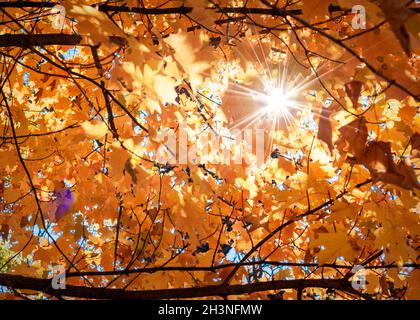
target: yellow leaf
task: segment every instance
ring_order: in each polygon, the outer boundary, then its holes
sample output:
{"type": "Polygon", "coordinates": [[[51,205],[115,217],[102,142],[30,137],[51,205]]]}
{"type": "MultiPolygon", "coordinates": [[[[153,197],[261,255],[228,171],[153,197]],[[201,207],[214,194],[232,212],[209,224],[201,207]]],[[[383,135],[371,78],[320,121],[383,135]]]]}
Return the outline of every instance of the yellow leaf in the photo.
{"type": "Polygon", "coordinates": [[[170,77],[161,75],[156,75],[155,80],[154,87],[157,95],[162,103],[174,103],[177,96],[177,94],[175,91],[176,81],[170,77]]]}
{"type": "Polygon", "coordinates": [[[102,137],[107,133],[108,129],[108,128],[105,123],[104,123],[100,121],[93,120],[95,121],[86,121],[81,124],[82,127],[87,135],[92,137],[98,139],[102,137]]]}
{"type": "Polygon", "coordinates": [[[320,233],[318,239],[311,242],[310,247],[323,246],[326,248],[315,255],[318,259],[319,263],[328,263],[342,256],[348,261],[355,261],[359,255],[362,248],[359,246],[357,241],[349,236],[348,236],[346,231],[339,231],[335,233],[320,233]]]}

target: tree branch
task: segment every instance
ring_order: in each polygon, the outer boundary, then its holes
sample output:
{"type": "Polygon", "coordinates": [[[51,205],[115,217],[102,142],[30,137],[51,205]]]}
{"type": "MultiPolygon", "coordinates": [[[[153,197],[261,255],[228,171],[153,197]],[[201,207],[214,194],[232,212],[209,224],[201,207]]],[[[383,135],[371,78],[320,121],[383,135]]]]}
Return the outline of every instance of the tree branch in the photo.
{"type": "Polygon", "coordinates": [[[68,296],[77,298],[100,299],[114,299],[118,300],[139,299],[160,299],[193,298],[211,296],[222,296],[246,294],[262,291],[285,289],[301,289],[310,287],[327,288],[331,288],[345,292],[350,292],[354,294],[350,282],[340,279],[317,279],[281,280],[240,285],[217,285],[213,286],[172,289],[147,290],[137,291],[129,291],[121,289],[99,288],[86,287],[82,286],[67,285],[65,289],[53,289],[51,286],[51,279],[42,279],[9,274],[0,274],[0,285],[16,289],[25,289],[39,291],[52,295],[68,296]]]}
{"type": "MultiPolygon", "coordinates": [[[[324,208],[328,206],[333,204],[335,200],[337,200],[341,198],[349,192],[347,190],[336,196],[335,199],[331,199],[327,201],[315,208],[309,210],[282,224],[267,235],[250,250],[248,252],[241,260],[240,263],[244,262],[261,247],[268,241],[275,236],[275,235],[286,227],[305,217],[315,213],[324,208]]],[[[236,272],[241,266],[239,263],[234,268],[228,275],[223,282],[227,285],[231,279],[232,279],[236,272]]],[[[356,185],[354,188],[358,188],[372,182],[372,178],[365,181],[356,185]]]]}
{"type": "MultiPolygon", "coordinates": [[[[327,39],[336,44],[344,49],[360,62],[364,63],[369,70],[376,75],[386,81],[390,84],[398,88],[402,91],[411,96],[417,100],[419,100],[419,94],[416,94],[407,89],[399,83],[383,74],[383,73],[373,67],[367,60],[363,58],[359,55],[351,48],[339,40],[324,31],[323,30],[312,25],[305,20],[293,14],[287,14],[295,20],[300,23],[304,26],[318,33],[327,39]]],[[[280,8],[273,6],[269,2],[265,0],[261,0],[264,4],[270,7],[274,10],[278,12],[279,15],[284,14],[284,10],[280,8]]]]}
{"type": "MultiPolygon", "coordinates": [[[[55,45],[68,45],[72,46],[77,45],[88,45],[87,37],[79,35],[71,34],[64,34],[58,33],[60,34],[6,34],[0,35],[0,47],[21,47],[25,48],[34,46],[55,45]]],[[[126,44],[126,40],[124,38],[116,36],[110,36],[109,40],[114,43],[122,46],[126,44]]]]}
{"type": "MultiPolygon", "coordinates": [[[[307,263],[286,262],[270,261],[261,260],[259,261],[249,261],[241,263],[229,263],[213,266],[193,266],[189,267],[179,266],[160,266],[137,269],[123,270],[99,271],[93,271],[71,272],[67,273],[67,277],[94,276],[110,276],[136,274],[150,273],[174,271],[183,272],[215,272],[218,270],[235,267],[236,265],[245,266],[250,266],[261,265],[266,266],[299,267],[322,268],[328,268],[350,270],[354,267],[351,265],[327,264],[307,263]]],[[[364,269],[390,269],[399,268],[398,265],[393,263],[393,264],[365,266],[364,269]]],[[[420,264],[413,263],[403,264],[403,268],[411,268],[420,269],[420,264]]]]}
{"type": "MultiPolygon", "coordinates": [[[[137,13],[149,15],[181,14],[185,15],[191,12],[193,8],[181,5],[176,7],[164,8],[159,7],[157,8],[129,7],[125,4],[122,6],[117,6],[102,4],[97,7],[98,11],[105,12],[116,12],[137,13]]],[[[212,8],[208,7],[209,10],[216,10],[223,13],[251,14],[274,15],[280,15],[277,11],[267,8],[232,7],[212,8]]],[[[15,1],[11,2],[0,2],[0,8],[51,8],[60,3],[48,2],[15,1]]],[[[302,9],[295,9],[293,10],[284,10],[285,15],[286,14],[302,15],[302,9]]]]}

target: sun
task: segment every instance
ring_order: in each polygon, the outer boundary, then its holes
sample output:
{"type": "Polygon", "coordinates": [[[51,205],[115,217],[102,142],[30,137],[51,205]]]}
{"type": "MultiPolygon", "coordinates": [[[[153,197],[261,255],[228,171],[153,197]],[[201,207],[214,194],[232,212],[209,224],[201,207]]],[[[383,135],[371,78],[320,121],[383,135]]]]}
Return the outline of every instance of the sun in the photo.
{"type": "Polygon", "coordinates": [[[265,91],[266,91],[262,98],[264,106],[264,111],[269,114],[281,115],[288,111],[289,108],[293,107],[294,102],[292,98],[292,93],[286,93],[282,88],[278,88],[269,86],[265,91]]]}

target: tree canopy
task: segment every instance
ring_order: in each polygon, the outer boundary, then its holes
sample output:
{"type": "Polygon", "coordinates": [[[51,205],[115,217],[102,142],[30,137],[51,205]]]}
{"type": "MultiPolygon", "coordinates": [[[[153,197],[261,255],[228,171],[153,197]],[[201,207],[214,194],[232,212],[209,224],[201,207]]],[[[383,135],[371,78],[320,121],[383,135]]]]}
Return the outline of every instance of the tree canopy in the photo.
{"type": "Polygon", "coordinates": [[[419,245],[420,149],[419,80],[420,28],[418,2],[405,0],[295,0],[130,0],[106,1],[0,1],[0,86],[0,299],[176,299],[180,298],[235,299],[420,299],[419,245]],[[56,288],[50,282],[57,268],[65,269],[66,287],[56,288]],[[353,22],[363,13],[351,9],[356,5],[364,7],[366,24],[357,29],[353,22]],[[356,267],[363,269],[364,286],[354,286],[356,267]],[[225,158],[239,151],[240,161],[225,158]],[[257,150],[262,150],[262,161],[258,161],[257,150]]]}

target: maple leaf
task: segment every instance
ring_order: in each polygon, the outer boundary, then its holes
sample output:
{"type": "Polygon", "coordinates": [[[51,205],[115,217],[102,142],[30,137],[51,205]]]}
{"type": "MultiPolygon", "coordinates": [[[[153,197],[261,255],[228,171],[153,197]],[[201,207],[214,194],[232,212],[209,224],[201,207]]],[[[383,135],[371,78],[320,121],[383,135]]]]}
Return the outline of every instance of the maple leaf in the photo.
{"type": "Polygon", "coordinates": [[[164,40],[165,42],[171,46],[175,51],[174,57],[183,71],[189,76],[189,81],[194,91],[202,80],[202,74],[210,67],[206,60],[200,58],[204,57],[208,54],[212,47],[208,46],[207,48],[203,46],[203,40],[181,32],[174,34],[164,40]]]}
{"type": "Polygon", "coordinates": [[[345,84],[345,89],[347,94],[352,102],[354,108],[355,106],[356,108],[359,99],[362,87],[362,82],[358,81],[352,81],[345,84]]]}
{"type": "Polygon", "coordinates": [[[379,0],[379,6],[383,11],[387,19],[391,26],[392,30],[399,41],[405,53],[409,56],[411,55],[410,43],[410,39],[409,34],[405,26],[406,21],[415,14],[415,13],[404,5],[402,1],[384,0],[379,0]]]}
{"type": "Polygon", "coordinates": [[[420,133],[417,133],[417,132],[411,137],[410,141],[411,141],[412,150],[420,151],[420,133]]]}
{"type": "Polygon", "coordinates": [[[359,246],[358,241],[349,237],[346,232],[342,231],[341,232],[331,233],[320,233],[317,239],[311,243],[311,248],[321,245],[326,248],[315,255],[318,257],[320,263],[328,263],[342,256],[348,261],[354,261],[358,256],[361,249],[360,244],[359,246]]]}
{"type": "Polygon", "coordinates": [[[340,147],[352,154],[356,157],[362,155],[365,149],[368,135],[365,117],[360,118],[355,120],[344,126],[339,129],[340,135],[340,139],[336,143],[340,145],[340,147]]]}
{"type": "Polygon", "coordinates": [[[116,35],[122,38],[125,38],[124,32],[114,24],[112,22],[105,13],[101,12],[95,8],[91,6],[78,4],[76,1],[71,1],[65,2],[63,4],[67,12],[75,18],[77,22],[77,27],[81,33],[86,33],[90,35],[94,45],[101,43],[111,43],[111,39],[108,37],[111,36],[116,35]]]}
{"type": "Polygon", "coordinates": [[[405,162],[401,162],[397,165],[393,162],[390,142],[373,142],[364,150],[363,154],[359,155],[357,159],[358,162],[364,164],[369,170],[373,179],[376,180],[397,185],[407,189],[416,188],[420,188],[415,174],[411,166],[407,165],[405,162]]]}
{"type": "Polygon", "coordinates": [[[101,138],[105,135],[108,130],[108,128],[104,122],[96,121],[91,122],[87,121],[81,124],[81,125],[85,132],[90,136],[94,138],[101,138]]]}
{"type": "Polygon", "coordinates": [[[69,213],[75,199],[74,195],[70,189],[66,188],[59,188],[54,190],[53,195],[53,206],[56,210],[52,210],[49,216],[50,220],[55,221],[57,221],[62,218],[65,214],[69,213]]]}
{"type": "Polygon", "coordinates": [[[331,153],[333,148],[332,137],[332,128],[331,123],[329,118],[330,112],[327,108],[327,107],[324,106],[320,115],[320,118],[318,126],[319,127],[317,136],[318,138],[326,143],[330,151],[331,153]]]}

